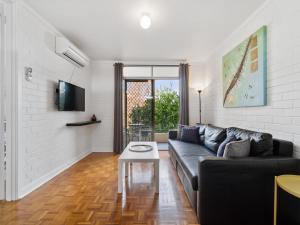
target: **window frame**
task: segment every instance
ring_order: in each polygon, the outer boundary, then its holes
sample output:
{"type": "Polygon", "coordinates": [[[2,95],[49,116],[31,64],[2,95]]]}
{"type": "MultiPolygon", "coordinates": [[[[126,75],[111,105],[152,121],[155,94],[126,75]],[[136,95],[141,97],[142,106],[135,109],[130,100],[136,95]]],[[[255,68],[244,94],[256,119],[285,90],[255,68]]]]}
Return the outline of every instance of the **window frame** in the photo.
{"type": "Polygon", "coordinates": [[[139,77],[135,77],[135,76],[132,77],[128,76],[124,76],[124,72],[123,75],[123,79],[126,80],[139,80],[143,79],[154,80],[178,80],[179,78],[179,65],[124,65],[124,69],[126,67],[150,67],[151,69],[151,76],[146,77],[148,76],[142,77],[144,76],[139,77]],[[154,76],[154,68],[156,67],[177,67],[178,69],[178,75],[173,77],[171,76],[162,77],[158,76],[154,76]]]}

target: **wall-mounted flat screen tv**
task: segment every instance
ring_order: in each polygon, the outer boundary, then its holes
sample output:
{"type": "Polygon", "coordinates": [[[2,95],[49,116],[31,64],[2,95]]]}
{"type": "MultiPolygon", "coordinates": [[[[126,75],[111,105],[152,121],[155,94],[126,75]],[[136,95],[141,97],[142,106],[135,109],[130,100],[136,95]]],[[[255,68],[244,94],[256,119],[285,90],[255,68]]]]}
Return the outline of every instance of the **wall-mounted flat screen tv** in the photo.
{"type": "Polygon", "coordinates": [[[61,111],[85,111],[85,89],[74,85],[70,83],[60,80],[59,79],[58,90],[58,110],[61,111]]]}

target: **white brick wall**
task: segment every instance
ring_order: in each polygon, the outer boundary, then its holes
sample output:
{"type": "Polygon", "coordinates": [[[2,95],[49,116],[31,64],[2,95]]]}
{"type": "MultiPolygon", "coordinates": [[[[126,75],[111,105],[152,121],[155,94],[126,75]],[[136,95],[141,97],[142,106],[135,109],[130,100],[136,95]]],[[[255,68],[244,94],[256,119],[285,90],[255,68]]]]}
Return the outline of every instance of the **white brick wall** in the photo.
{"type": "Polygon", "coordinates": [[[72,65],[54,53],[54,37],[59,34],[58,32],[22,3],[17,3],[17,14],[18,18],[17,23],[17,54],[18,74],[22,82],[22,97],[21,101],[22,107],[22,128],[21,137],[22,143],[20,151],[20,180],[19,184],[21,197],[31,191],[81,157],[87,154],[91,151],[91,132],[92,128],[88,127],[73,128],[64,126],[67,122],[71,122],[89,119],[91,115],[90,110],[90,75],[89,68],[85,69],[76,69],[71,82],[86,88],[86,112],[58,112],[55,103],[55,89],[59,79],[70,81],[71,76],[74,69],[72,65]],[[33,79],[30,83],[24,79],[24,67],[29,66],[33,68],[33,79]]]}
{"type": "Polygon", "coordinates": [[[272,133],[274,137],[294,141],[296,150],[295,156],[300,157],[300,30],[297,26],[297,21],[300,21],[300,4],[299,0],[282,1],[283,0],[270,0],[254,14],[238,29],[228,38],[222,43],[206,62],[206,72],[202,75],[203,85],[205,86],[203,104],[204,117],[206,122],[226,127],[235,126],[272,133]],[[268,105],[264,107],[242,108],[227,109],[222,107],[222,56],[228,52],[252,33],[263,25],[268,25],[268,105]]]}

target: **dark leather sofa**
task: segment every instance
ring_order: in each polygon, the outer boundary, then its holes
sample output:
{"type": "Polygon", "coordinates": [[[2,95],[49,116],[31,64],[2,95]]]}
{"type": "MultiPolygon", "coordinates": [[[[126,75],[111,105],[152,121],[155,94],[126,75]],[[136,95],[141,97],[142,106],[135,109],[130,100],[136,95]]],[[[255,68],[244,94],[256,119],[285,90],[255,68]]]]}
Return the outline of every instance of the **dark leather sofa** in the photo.
{"type": "MultiPolygon", "coordinates": [[[[177,140],[177,131],[169,131],[169,151],[171,160],[184,187],[186,193],[192,206],[196,212],[201,225],[273,225],[274,176],[285,174],[300,174],[300,160],[292,157],[293,153],[293,143],[277,139],[273,139],[271,134],[251,131],[233,127],[229,128],[222,128],[209,125],[200,125],[199,133],[202,144],[196,144],[188,143],[177,140]],[[251,139],[251,147],[250,156],[246,158],[234,159],[229,159],[216,156],[219,145],[223,142],[227,135],[234,135],[240,139],[251,139]]],[[[293,222],[286,223],[287,217],[286,213],[278,218],[279,224],[286,225],[300,225],[300,217],[298,213],[295,217],[295,210],[300,210],[299,202],[289,203],[284,204],[284,198],[279,205],[279,215],[284,214],[282,212],[287,212],[289,207],[297,207],[289,209],[293,213],[293,222]]]]}

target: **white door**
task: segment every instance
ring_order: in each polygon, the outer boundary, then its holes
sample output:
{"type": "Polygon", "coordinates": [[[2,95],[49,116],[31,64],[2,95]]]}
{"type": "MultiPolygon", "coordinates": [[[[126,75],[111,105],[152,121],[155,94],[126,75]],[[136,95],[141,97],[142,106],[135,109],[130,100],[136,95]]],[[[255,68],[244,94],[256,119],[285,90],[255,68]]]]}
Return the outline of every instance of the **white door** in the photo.
{"type": "Polygon", "coordinates": [[[0,200],[5,198],[5,176],[6,158],[5,133],[5,129],[6,123],[5,125],[4,110],[4,97],[3,92],[4,74],[4,67],[3,69],[4,63],[4,8],[2,3],[0,3],[0,200]]]}

